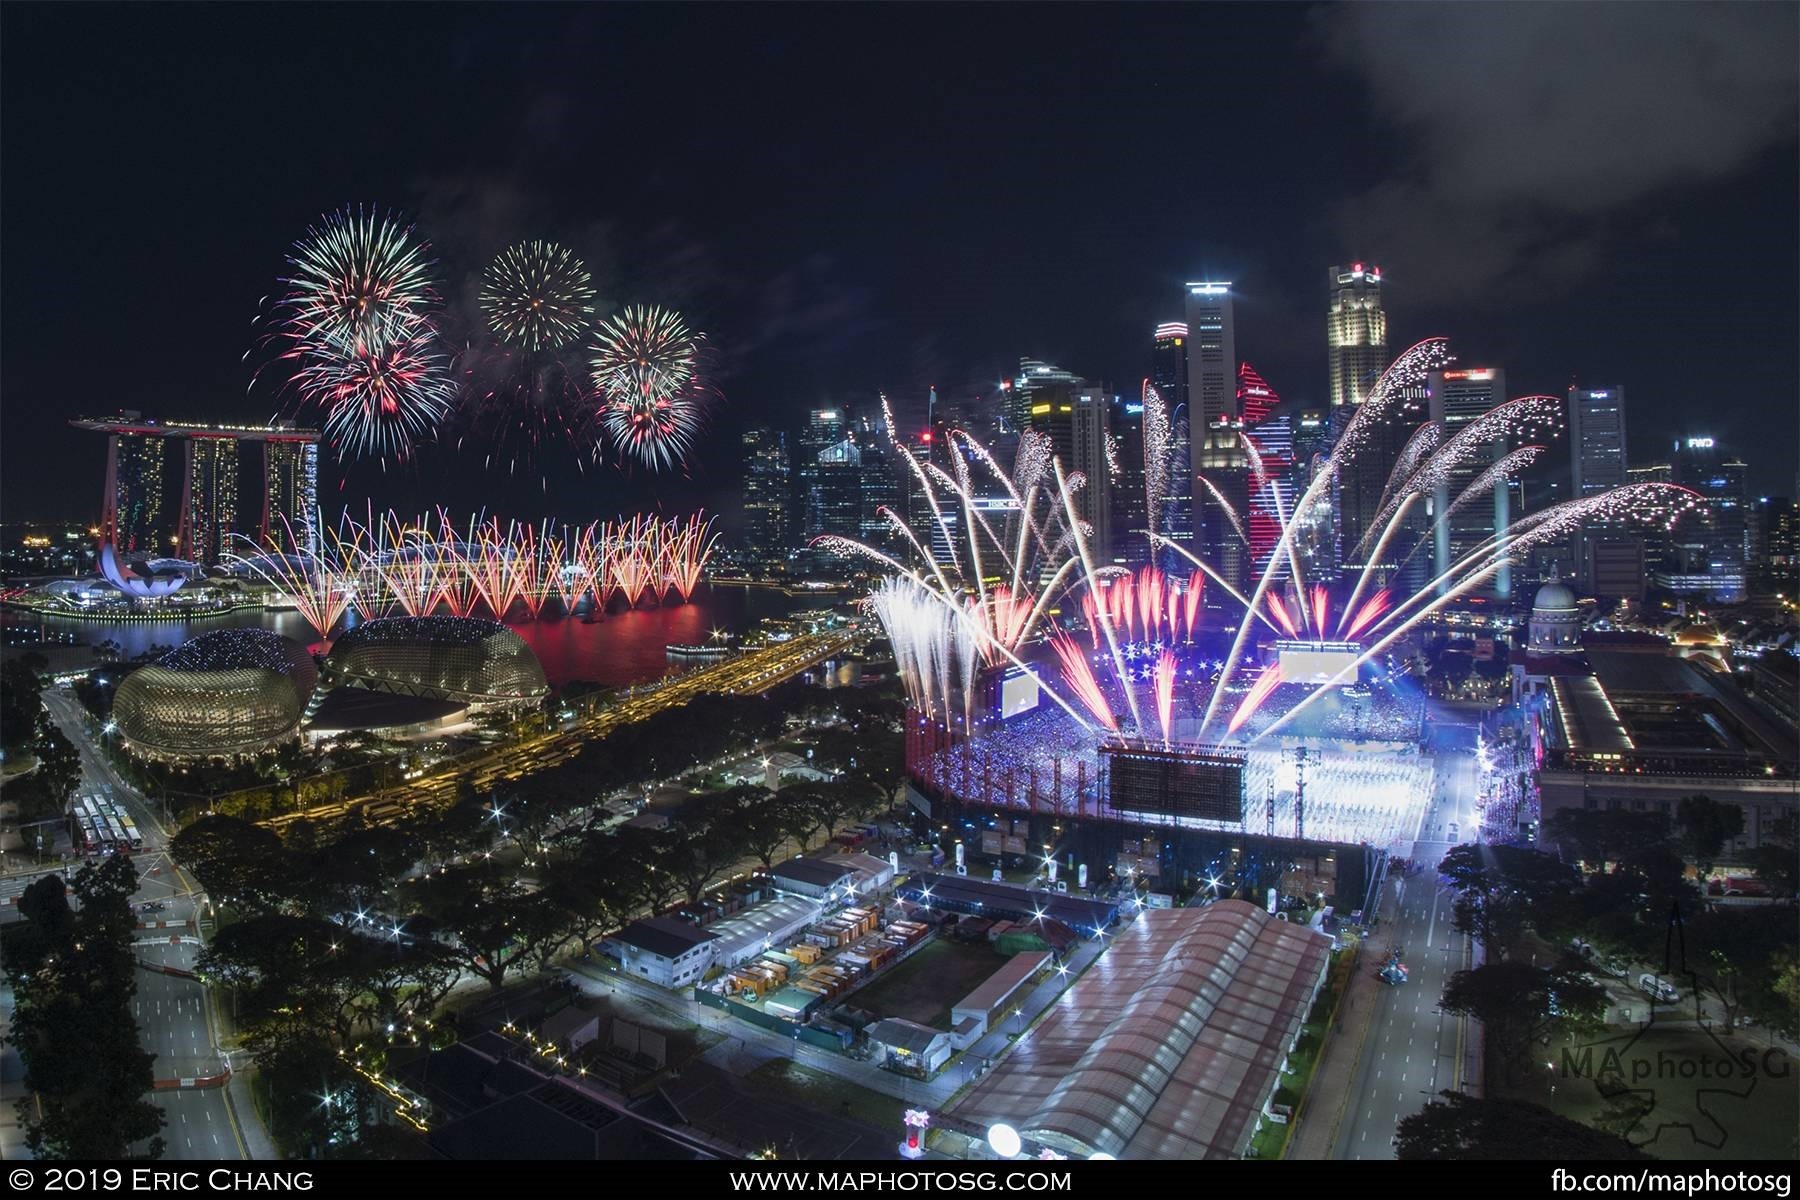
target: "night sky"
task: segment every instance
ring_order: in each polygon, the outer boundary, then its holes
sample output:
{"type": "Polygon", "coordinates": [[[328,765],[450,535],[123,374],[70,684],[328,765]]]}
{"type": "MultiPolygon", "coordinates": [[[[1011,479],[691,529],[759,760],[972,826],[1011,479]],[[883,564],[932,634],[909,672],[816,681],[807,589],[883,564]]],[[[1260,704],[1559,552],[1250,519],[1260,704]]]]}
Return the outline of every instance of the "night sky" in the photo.
{"type": "Polygon", "coordinates": [[[1711,433],[1745,456],[1758,491],[1793,493],[1799,404],[1795,5],[999,6],[844,7],[96,6],[9,4],[0,10],[0,217],[5,224],[0,276],[0,497],[7,519],[97,516],[103,445],[62,422],[126,407],[169,418],[264,421],[283,404],[271,375],[251,384],[258,304],[275,289],[285,250],[323,211],[360,202],[404,210],[432,242],[447,295],[459,295],[491,254],[524,237],[563,240],[592,266],[603,312],[632,301],[671,304],[707,333],[724,405],[688,477],[576,470],[553,446],[530,477],[487,470],[479,450],[429,446],[407,467],[329,472],[331,493],[358,508],[438,501],[525,517],[591,518],[641,506],[720,506],[736,492],[735,430],[823,405],[986,391],[1025,354],[1131,389],[1148,369],[1151,328],[1181,315],[1185,279],[1230,278],[1239,288],[1237,349],[1284,395],[1319,400],[1326,386],[1324,311],[1327,267],[1359,260],[1383,266],[1393,348],[1446,333],[1464,363],[1504,365],[1513,394],[1624,383],[1634,460],[1649,461],[1678,433],[1711,433]]]}

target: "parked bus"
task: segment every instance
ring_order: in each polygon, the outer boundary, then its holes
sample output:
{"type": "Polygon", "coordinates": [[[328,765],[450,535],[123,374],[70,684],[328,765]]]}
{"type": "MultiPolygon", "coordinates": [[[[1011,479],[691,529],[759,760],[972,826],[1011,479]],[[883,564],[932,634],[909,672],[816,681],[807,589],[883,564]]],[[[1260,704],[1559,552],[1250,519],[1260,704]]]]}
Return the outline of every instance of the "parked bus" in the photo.
{"type": "Polygon", "coordinates": [[[133,820],[128,816],[121,816],[121,823],[126,841],[133,850],[141,850],[143,846],[143,841],[140,833],[133,820]]]}

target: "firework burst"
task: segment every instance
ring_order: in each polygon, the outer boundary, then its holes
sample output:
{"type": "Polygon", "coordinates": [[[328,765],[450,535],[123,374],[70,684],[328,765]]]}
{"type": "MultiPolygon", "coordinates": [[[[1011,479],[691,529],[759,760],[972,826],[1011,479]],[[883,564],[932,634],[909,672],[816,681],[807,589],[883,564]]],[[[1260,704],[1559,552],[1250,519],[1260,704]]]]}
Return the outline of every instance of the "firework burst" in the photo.
{"type": "Polygon", "coordinates": [[[592,380],[601,400],[599,422],[616,453],[656,470],[674,468],[689,454],[703,418],[697,374],[698,335],[690,332],[678,313],[655,306],[631,306],[600,325],[592,360],[592,380]]]}
{"type": "Polygon", "coordinates": [[[432,300],[432,267],[427,245],[414,237],[414,230],[391,216],[360,207],[328,214],[296,244],[289,260],[293,274],[281,281],[289,289],[279,308],[282,329],[295,344],[311,354],[380,351],[392,340],[407,338],[417,331],[432,300]]]}
{"type": "Polygon", "coordinates": [[[556,350],[572,345],[583,337],[593,314],[594,289],[586,266],[567,248],[549,241],[522,242],[502,252],[485,270],[478,299],[492,330],[508,344],[529,351],[556,350]]]}
{"type": "Polygon", "coordinates": [[[366,346],[305,356],[294,383],[304,397],[323,411],[325,433],[342,458],[366,455],[391,455],[402,460],[409,456],[415,443],[429,436],[449,411],[455,393],[443,356],[436,351],[434,337],[422,330],[375,348],[366,346]]]}

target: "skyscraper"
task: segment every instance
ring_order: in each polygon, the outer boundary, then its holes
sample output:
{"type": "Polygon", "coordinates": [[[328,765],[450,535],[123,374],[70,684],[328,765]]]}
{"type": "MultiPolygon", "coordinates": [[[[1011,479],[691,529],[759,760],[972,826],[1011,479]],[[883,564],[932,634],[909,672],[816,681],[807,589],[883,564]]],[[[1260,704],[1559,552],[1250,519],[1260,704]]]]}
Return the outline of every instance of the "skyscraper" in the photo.
{"type": "Polygon", "coordinates": [[[792,503],[792,484],[787,435],[784,431],[767,428],[754,428],[744,432],[741,437],[744,477],[744,538],[750,561],[766,567],[784,563],[789,549],[789,513],[792,503]]]}
{"type": "Polygon", "coordinates": [[[1568,394],[1568,426],[1572,456],[1572,498],[1579,498],[1624,485],[1627,471],[1625,392],[1623,386],[1616,386],[1600,389],[1570,388],[1568,394]]]}
{"type": "Polygon", "coordinates": [[[1114,486],[1107,448],[1109,395],[1104,385],[1090,383],[1065,370],[1033,359],[1021,359],[1020,375],[1014,384],[1014,393],[1029,399],[1025,408],[1027,427],[1045,435],[1065,476],[1080,471],[1088,484],[1075,494],[1076,513],[1094,530],[1087,545],[1096,562],[1111,562],[1111,493],[1114,486]]]}
{"type": "MultiPolygon", "coordinates": [[[[1447,521],[1440,519],[1452,501],[1502,452],[1497,446],[1484,453],[1471,454],[1449,472],[1446,485],[1437,488],[1432,499],[1436,575],[1442,576],[1451,566],[1492,536],[1504,534],[1509,526],[1510,509],[1508,489],[1495,487],[1491,504],[1472,501],[1447,521]]],[[[1431,372],[1428,383],[1430,419],[1439,426],[1442,442],[1447,443],[1463,426],[1505,401],[1505,371],[1499,368],[1483,367],[1431,372]]],[[[1499,598],[1511,596],[1510,567],[1502,566],[1493,578],[1492,589],[1499,598]]]]}
{"type": "MultiPolygon", "coordinates": [[[[1188,282],[1187,286],[1188,364],[1193,521],[1197,555],[1214,566],[1232,586],[1241,588],[1248,571],[1248,554],[1231,513],[1242,514],[1247,496],[1247,460],[1241,444],[1237,394],[1234,312],[1230,281],[1188,282]]],[[[1209,610],[1223,603],[1216,588],[1206,593],[1209,610]]]]}
{"type": "Polygon", "coordinates": [[[1235,409],[1237,359],[1235,349],[1235,326],[1230,282],[1191,282],[1187,285],[1186,322],[1188,329],[1188,389],[1194,418],[1191,422],[1194,441],[1199,442],[1201,429],[1238,415],[1235,409]]]}
{"type": "Polygon", "coordinates": [[[1154,559],[1148,536],[1150,521],[1147,506],[1143,431],[1144,406],[1141,394],[1113,396],[1106,422],[1108,436],[1117,459],[1117,474],[1111,489],[1112,561],[1124,565],[1138,566],[1154,559]]]}
{"type": "Polygon", "coordinates": [[[1678,569],[1657,582],[1672,591],[1704,595],[1720,603],[1743,599],[1750,545],[1750,512],[1746,464],[1728,453],[1712,436],[1689,436],[1674,443],[1673,481],[1701,495],[1701,511],[1683,517],[1672,534],[1678,569]]]}
{"type": "Polygon", "coordinates": [[[808,512],[808,536],[835,535],[853,539],[861,538],[863,529],[862,476],[862,458],[860,450],[850,438],[846,437],[821,451],[816,458],[816,482],[810,493],[811,501],[808,512]]]}
{"type": "Polygon", "coordinates": [[[228,436],[194,436],[187,439],[179,551],[180,556],[203,566],[211,566],[232,549],[231,539],[236,530],[238,490],[238,441],[228,436]]]}
{"type": "Polygon", "coordinates": [[[1329,394],[1332,407],[1360,404],[1388,362],[1386,324],[1382,300],[1380,268],[1357,263],[1347,269],[1335,266],[1329,271],[1328,347],[1331,377],[1329,394]]]}
{"type": "Polygon", "coordinates": [[[106,480],[103,498],[102,539],[115,545],[121,552],[145,555],[167,554],[169,530],[166,517],[165,474],[166,439],[159,433],[118,430],[109,436],[106,480]]]}
{"type": "Polygon", "coordinates": [[[263,453],[264,471],[263,503],[259,528],[261,544],[289,553],[316,553],[319,528],[317,493],[318,474],[316,437],[297,432],[291,437],[272,435],[265,441],[263,453]]]}
{"type": "MultiPolygon", "coordinates": [[[[1625,484],[1627,471],[1625,393],[1622,385],[1596,389],[1571,386],[1568,391],[1568,429],[1571,447],[1571,499],[1591,495],[1625,484]]],[[[1623,524],[1594,521],[1573,532],[1573,556],[1582,586],[1596,595],[1637,599],[1642,593],[1641,569],[1636,583],[1628,581],[1630,563],[1642,561],[1642,542],[1623,524]]]]}
{"type": "Polygon", "coordinates": [[[886,547],[900,540],[889,519],[883,513],[883,509],[904,515],[901,482],[898,472],[903,468],[898,455],[887,443],[884,435],[873,430],[867,430],[857,434],[857,444],[861,455],[860,494],[860,539],[871,546],[886,547]]]}
{"type": "MultiPolygon", "coordinates": [[[[1250,466],[1247,512],[1243,513],[1251,556],[1248,579],[1254,584],[1268,564],[1281,535],[1281,515],[1293,512],[1295,499],[1293,437],[1289,415],[1274,416],[1281,399],[1252,366],[1245,362],[1239,369],[1238,404],[1243,416],[1244,433],[1256,451],[1250,466]]],[[[1288,571],[1279,568],[1276,578],[1285,578],[1288,571]]]]}
{"type": "MultiPolygon", "coordinates": [[[[1160,533],[1192,552],[1193,546],[1193,488],[1188,375],[1188,325],[1184,322],[1166,322],[1155,328],[1150,379],[1161,400],[1168,418],[1167,497],[1163,512],[1155,515],[1160,533]]],[[[1186,568],[1176,551],[1165,548],[1159,557],[1164,571],[1175,572],[1186,568]]]]}

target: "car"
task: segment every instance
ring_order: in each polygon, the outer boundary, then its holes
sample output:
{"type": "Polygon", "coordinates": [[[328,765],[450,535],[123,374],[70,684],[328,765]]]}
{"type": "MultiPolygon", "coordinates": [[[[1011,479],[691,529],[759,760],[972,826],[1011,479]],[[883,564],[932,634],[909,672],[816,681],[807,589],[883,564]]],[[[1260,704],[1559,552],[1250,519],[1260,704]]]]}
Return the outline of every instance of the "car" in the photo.
{"type": "Polygon", "coordinates": [[[165,902],[159,901],[148,901],[138,905],[138,911],[142,913],[151,913],[164,911],[167,906],[165,902]]]}
{"type": "Polygon", "coordinates": [[[1680,999],[1679,990],[1672,984],[1652,973],[1647,972],[1639,975],[1637,982],[1638,989],[1653,1000],[1665,1003],[1674,1003],[1680,999]]]}

